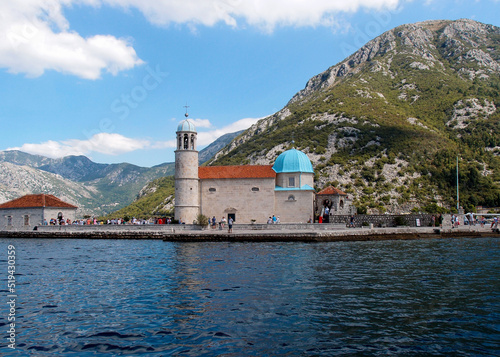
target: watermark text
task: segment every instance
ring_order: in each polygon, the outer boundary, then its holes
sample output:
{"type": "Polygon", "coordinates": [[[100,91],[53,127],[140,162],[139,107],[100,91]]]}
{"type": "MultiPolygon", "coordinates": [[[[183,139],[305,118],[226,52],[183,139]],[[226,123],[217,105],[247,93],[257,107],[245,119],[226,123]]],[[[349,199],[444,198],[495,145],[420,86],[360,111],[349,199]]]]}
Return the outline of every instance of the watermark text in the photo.
{"type": "Polygon", "coordinates": [[[7,298],[7,305],[9,306],[7,320],[8,320],[7,327],[7,333],[8,347],[15,350],[16,344],[16,304],[17,298],[15,273],[16,269],[16,253],[14,245],[9,245],[7,253],[8,260],[7,277],[7,289],[8,293],[7,298]]]}

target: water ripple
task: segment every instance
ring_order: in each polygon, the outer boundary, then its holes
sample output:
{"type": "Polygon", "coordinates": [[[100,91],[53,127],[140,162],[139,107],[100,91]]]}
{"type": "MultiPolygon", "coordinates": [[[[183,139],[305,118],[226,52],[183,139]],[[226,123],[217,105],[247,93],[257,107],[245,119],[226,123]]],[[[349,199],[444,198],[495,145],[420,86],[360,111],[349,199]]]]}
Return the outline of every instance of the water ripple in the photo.
{"type": "MultiPolygon", "coordinates": [[[[498,239],[492,238],[372,242],[304,243],[169,243],[160,241],[96,240],[0,240],[4,252],[8,244],[15,244],[18,298],[17,315],[17,349],[14,356],[96,355],[197,356],[275,356],[426,355],[494,355],[500,343],[500,280],[498,268],[500,260],[498,239]]],[[[1,340],[0,353],[7,355],[13,352],[1,340]]],[[[0,326],[7,326],[4,312],[0,319],[0,326]]]]}

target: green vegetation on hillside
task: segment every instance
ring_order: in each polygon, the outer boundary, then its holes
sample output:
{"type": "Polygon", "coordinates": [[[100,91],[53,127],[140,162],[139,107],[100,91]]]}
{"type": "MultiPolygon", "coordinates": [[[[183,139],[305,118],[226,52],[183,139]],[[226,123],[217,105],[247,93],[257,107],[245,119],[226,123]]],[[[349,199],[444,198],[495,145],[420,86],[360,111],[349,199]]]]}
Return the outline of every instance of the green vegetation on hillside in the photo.
{"type": "MultiPolygon", "coordinates": [[[[460,204],[467,210],[474,210],[477,205],[500,206],[500,159],[498,155],[500,143],[500,73],[478,64],[483,60],[462,56],[467,50],[477,48],[466,41],[444,42],[439,36],[441,28],[434,38],[434,42],[425,43],[417,52],[411,47],[403,46],[401,39],[397,37],[395,49],[383,50],[371,60],[364,62],[349,74],[336,78],[334,85],[312,91],[304,98],[290,103],[287,108],[292,114],[281,120],[276,116],[266,118],[268,124],[266,128],[211,164],[215,165],[248,164],[254,157],[262,156],[280,144],[293,145],[313,157],[319,155],[315,163],[317,190],[333,182],[339,183],[341,176],[329,177],[328,171],[335,165],[341,165],[342,174],[350,173],[350,180],[339,187],[349,193],[356,193],[356,204],[361,207],[377,209],[383,212],[387,206],[396,202],[402,205],[410,202],[423,210],[432,209],[439,202],[451,208],[456,207],[456,158],[459,157],[460,204]],[[385,164],[395,164],[395,158],[401,163],[395,169],[396,178],[388,180],[382,173],[385,164]],[[427,53],[426,57],[418,56],[418,51],[427,53]],[[365,164],[374,159],[376,164],[365,164]]],[[[500,54],[499,36],[494,32],[489,39],[479,31],[476,36],[490,55],[498,61],[500,54]]],[[[326,71],[320,79],[326,80],[328,76],[326,71]]],[[[452,24],[444,21],[441,26],[452,24]]]]}
{"type": "Polygon", "coordinates": [[[173,176],[168,176],[151,181],[142,191],[146,194],[137,198],[133,203],[126,207],[112,213],[102,218],[103,219],[128,218],[147,219],[153,216],[161,217],[166,216],[173,216],[173,207],[172,203],[175,191],[173,176]],[[171,208],[166,209],[166,206],[171,208]]]}

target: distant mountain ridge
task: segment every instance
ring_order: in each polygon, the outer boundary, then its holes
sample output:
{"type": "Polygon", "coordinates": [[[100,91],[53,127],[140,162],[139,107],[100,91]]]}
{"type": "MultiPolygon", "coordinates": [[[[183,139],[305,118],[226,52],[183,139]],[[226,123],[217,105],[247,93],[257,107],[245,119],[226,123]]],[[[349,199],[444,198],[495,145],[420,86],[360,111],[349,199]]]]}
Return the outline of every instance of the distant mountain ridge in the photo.
{"type": "MultiPolygon", "coordinates": [[[[79,206],[81,214],[92,215],[105,215],[127,206],[142,196],[142,190],[147,192],[151,182],[170,176],[174,174],[174,163],[165,163],[149,168],[126,163],[116,164],[105,164],[95,163],[85,156],[70,156],[54,159],[38,155],[34,155],[15,150],[9,151],[0,151],[0,203],[31,193],[45,193],[52,194],[68,202],[79,206]]],[[[200,151],[200,162],[208,160],[219,149],[224,146],[241,132],[224,135],[205,148],[200,151]]],[[[171,180],[162,180],[166,183],[171,180]]]]}
{"type": "Polygon", "coordinates": [[[212,158],[215,154],[223,148],[235,138],[244,132],[243,130],[232,133],[229,133],[222,136],[217,139],[212,143],[199,152],[199,161],[200,165],[206,162],[212,158]]]}
{"type": "Polygon", "coordinates": [[[18,151],[2,151],[0,155],[0,163],[2,170],[0,174],[0,201],[3,202],[30,193],[45,193],[52,194],[79,207],[82,214],[93,215],[99,215],[106,214],[129,204],[135,199],[139,191],[152,180],[173,174],[174,165],[170,163],[159,165],[153,168],[146,168],[126,163],[118,164],[101,164],[93,162],[85,156],[70,156],[62,158],[53,159],[37,155],[33,155],[18,151]]]}

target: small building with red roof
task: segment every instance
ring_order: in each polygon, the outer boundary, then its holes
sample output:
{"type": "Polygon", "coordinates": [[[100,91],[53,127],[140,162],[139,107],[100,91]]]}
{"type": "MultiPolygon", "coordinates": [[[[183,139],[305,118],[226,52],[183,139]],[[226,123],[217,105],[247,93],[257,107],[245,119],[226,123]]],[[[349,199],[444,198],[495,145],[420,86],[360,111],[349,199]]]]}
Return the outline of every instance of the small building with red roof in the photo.
{"type": "Polygon", "coordinates": [[[49,194],[31,194],[0,204],[0,230],[17,230],[21,229],[30,230],[39,225],[47,224],[52,220],[58,223],[69,220],[74,222],[76,215],[77,207],[49,194]]]}
{"type": "Polygon", "coordinates": [[[316,193],[315,207],[315,211],[316,215],[324,217],[328,215],[351,215],[356,213],[356,209],[353,205],[352,199],[349,195],[342,191],[332,186],[330,186],[316,193]]]}

